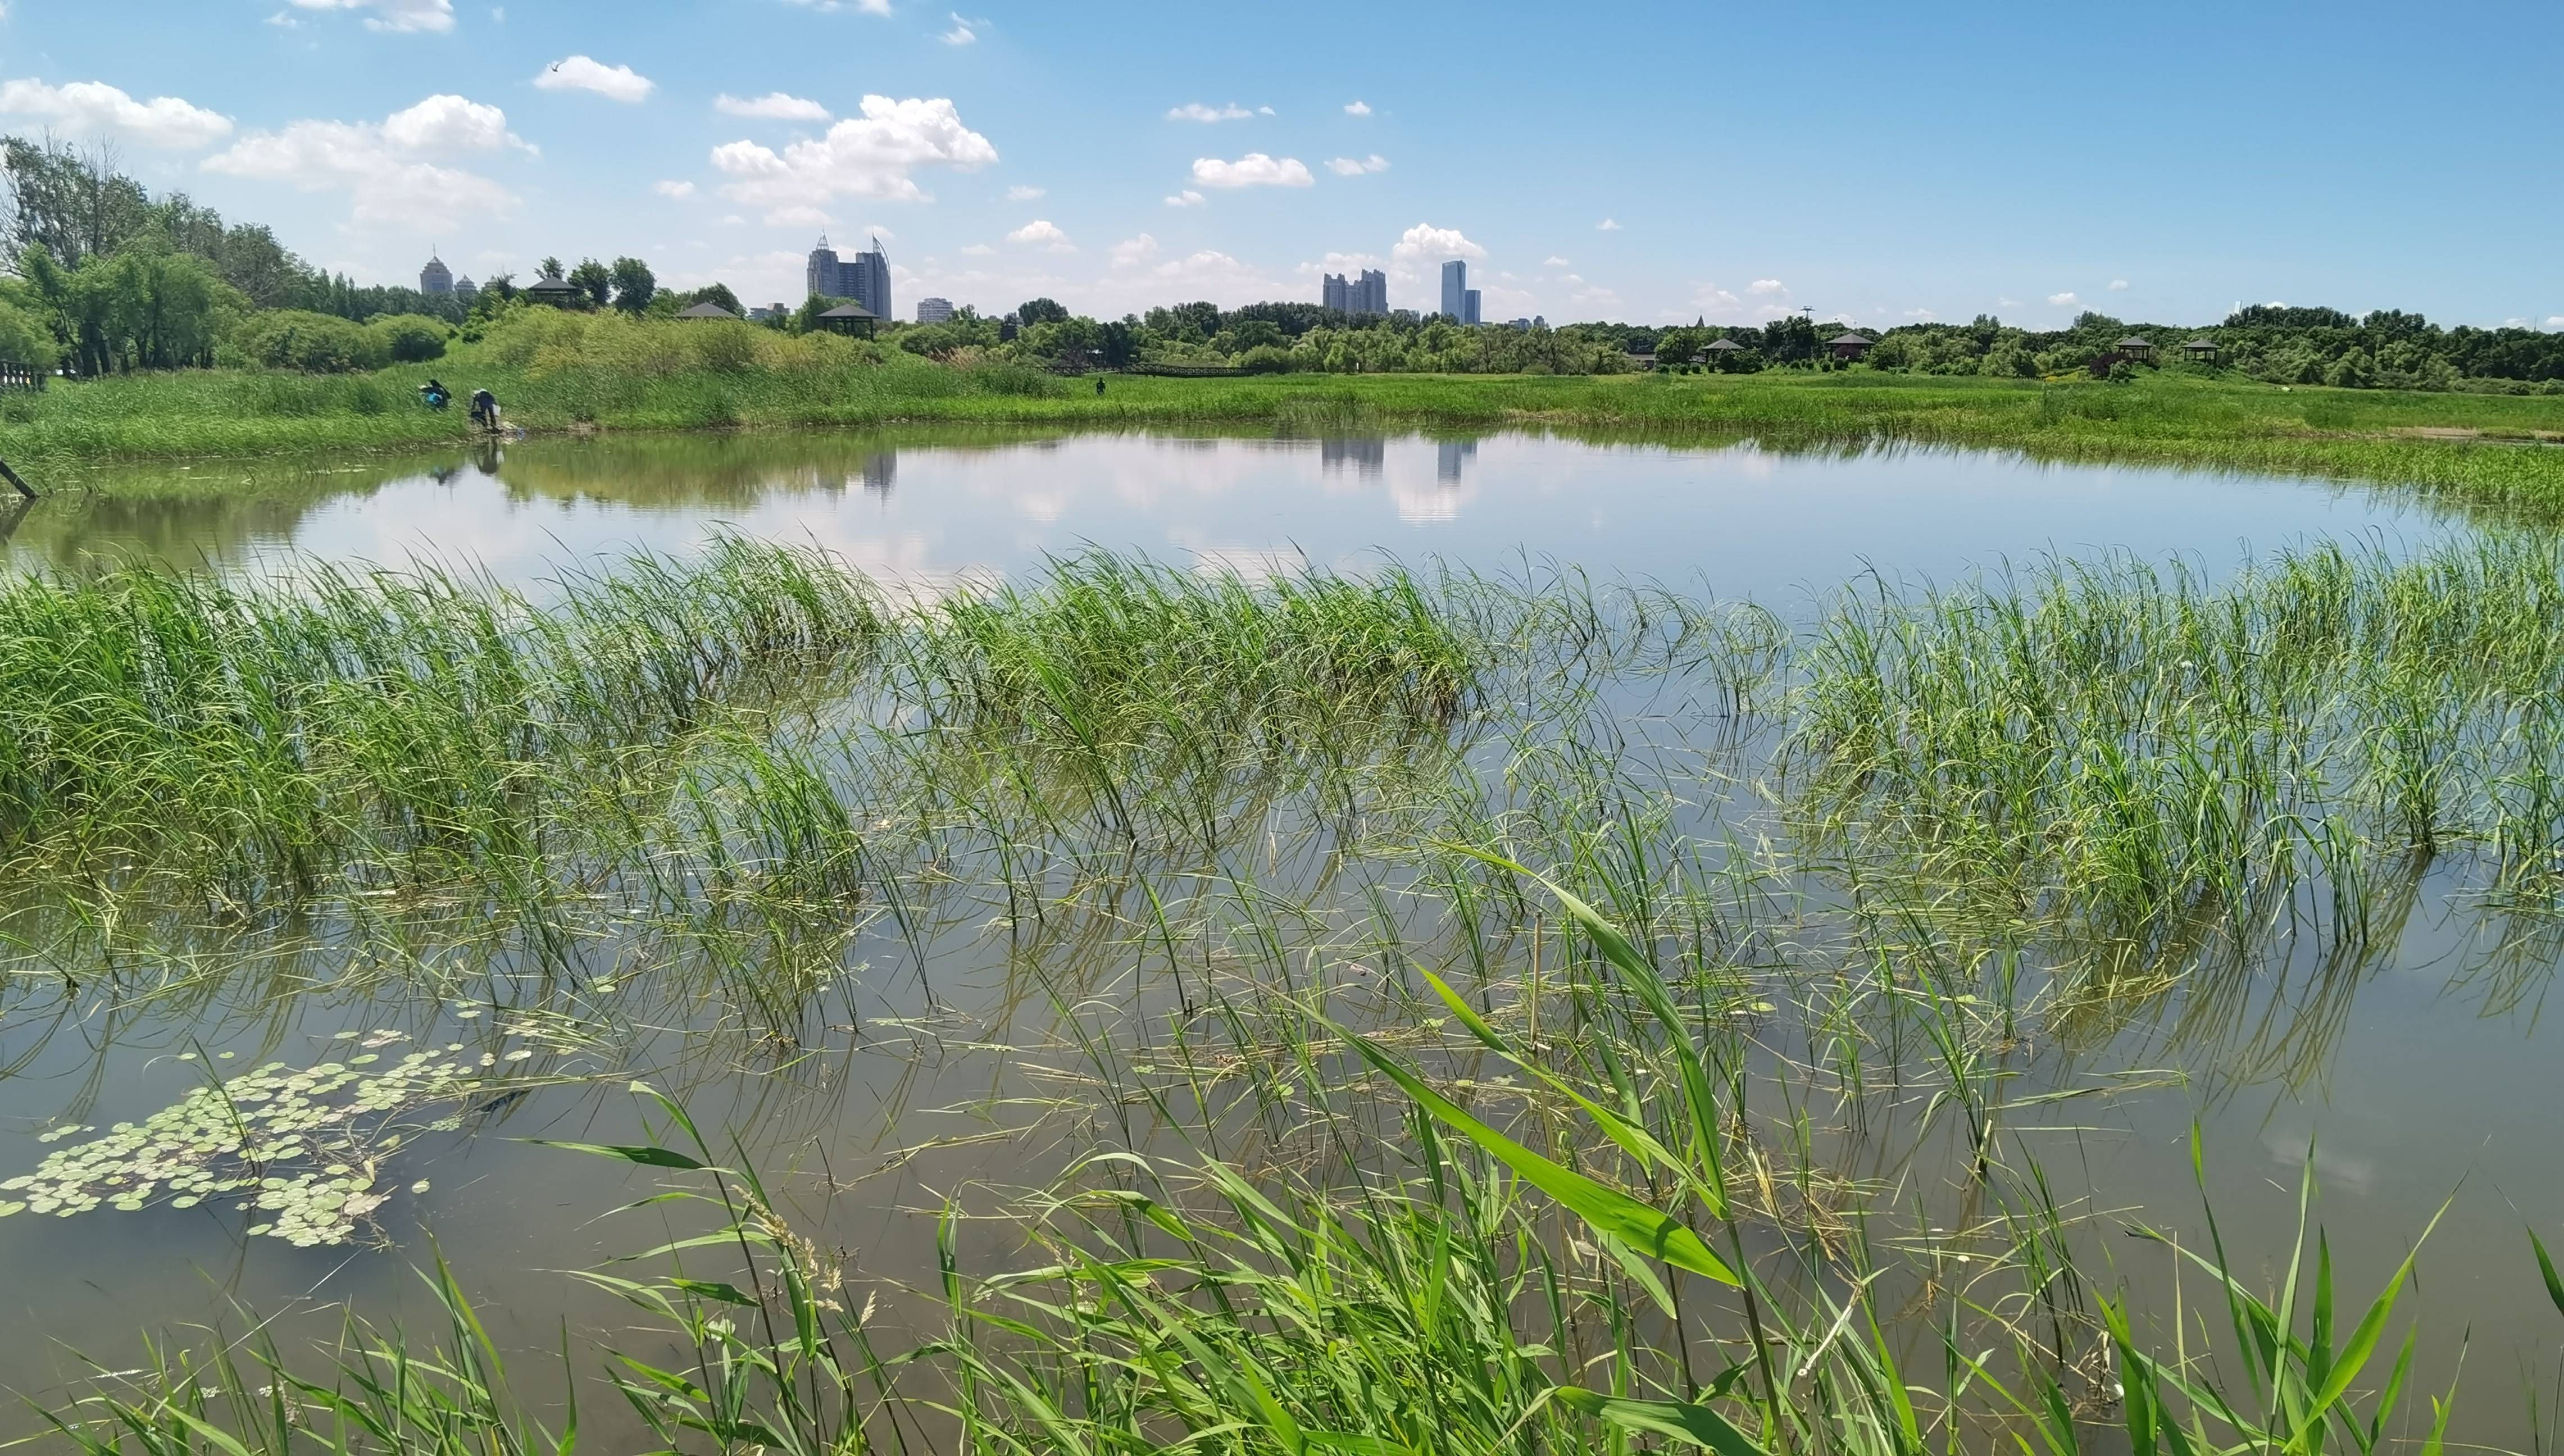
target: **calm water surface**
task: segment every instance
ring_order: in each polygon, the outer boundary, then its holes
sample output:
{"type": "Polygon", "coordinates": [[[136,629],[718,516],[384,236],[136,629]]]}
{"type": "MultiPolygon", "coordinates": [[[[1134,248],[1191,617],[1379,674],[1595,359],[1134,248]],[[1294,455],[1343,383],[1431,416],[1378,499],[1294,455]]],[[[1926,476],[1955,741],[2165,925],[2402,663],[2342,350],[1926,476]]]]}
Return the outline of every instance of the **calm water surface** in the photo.
{"type": "MultiPolygon", "coordinates": [[[[70,568],[122,554],[250,572],[299,554],[379,563],[421,556],[477,565],[537,595],[560,566],[642,550],[683,554],[722,530],[822,546],[867,569],[924,582],[1017,572],[1086,544],[1254,571],[1298,560],[1355,570],[1386,555],[1506,571],[1548,561],[1765,602],[1793,612],[1862,572],[1943,579],[2047,553],[2184,555],[2220,571],[2253,551],[2332,534],[2410,542],[2463,527],[2389,496],[2306,483],[1911,450],[1838,454],[1607,444],[1529,434],[1292,439],[1106,436],[916,435],[534,442],[492,453],[318,472],[227,468],[153,472],[107,496],[52,498],[17,517],[6,546],[21,569],[70,568]]],[[[2497,1365],[2467,1406],[2481,1439],[2522,1441],[2508,1370],[2564,1335],[2530,1278],[2518,1225],[2564,1220],[2564,1164],[2552,1127],[2552,1040],[2539,1027],[2549,952],[2486,972],[2483,926],[2427,892],[2393,943],[2345,971],[2282,960],[2218,1016],[2151,1014],[2029,1051],[2045,1086],[2092,1067],[2150,1069],[2164,1088],[2086,1117],[2052,1117],[2045,1159],[2095,1208],[2181,1223],[2195,1206],[2184,1140],[2203,1121],[2231,1242],[2281,1251],[2296,1165],[2314,1146],[2337,1254],[2362,1300],[2451,1191],[2467,1188],[2425,1260],[2434,1332],[2470,1327],[2476,1359],[2497,1365]]],[[[870,1270],[919,1281],[932,1273],[932,1221],[913,1214],[968,1175],[1030,1181],[1039,1157],[969,1150],[1009,1078],[956,1047],[996,1024],[1014,987],[971,928],[953,927],[917,966],[884,935],[880,965],[825,996],[808,1044],[762,1062],[692,1034],[684,992],[628,1004],[589,986],[596,1016],[577,1047],[499,1035],[515,985],[496,968],[476,998],[330,989],[344,970],[324,949],[275,974],[307,977],[307,993],[107,998],[22,964],[0,1013],[0,1178],[35,1166],[46,1129],[145,1118],[220,1069],[346,1055],[350,1033],[481,1053],[534,1046],[529,1070],[648,1072],[691,1091],[699,1117],[755,1130],[760,1149],[848,1181],[815,1217],[870,1270]],[[962,1146],[938,1157],[900,1153],[941,1139],[962,1146]]],[[[563,1318],[585,1332],[628,1329],[619,1307],[557,1275],[647,1241],[599,1218],[652,1186],[608,1164],[526,1146],[528,1136],[611,1141],[640,1131],[621,1096],[565,1087],[419,1137],[391,1156],[385,1248],[293,1248],[243,1235],[240,1215],[210,1208],[0,1219],[0,1265],[20,1318],[0,1332],[0,1386],[42,1396],[83,1366],[74,1350],[115,1368],[138,1355],[137,1334],[260,1311],[427,1318],[414,1267],[437,1241],[512,1345],[547,1350],[563,1318]]],[[[2119,1240],[2102,1246],[2138,1280],[2154,1281],[2162,1261],[2119,1240]]]]}
{"type": "Polygon", "coordinates": [[[1495,571],[1540,558],[1784,605],[1869,568],[1939,577],[2049,552],[2186,553],[2217,569],[2245,553],[2323,534],[2382,532],[2399,539],[2436,531],[2432,519],[2394,498],[2321,485],[2186,471],[2050,465],[2004,457],[1902,448],[1846,454],[1601,444],[1523,433],[1468,438],[1237,439],[1126,434],[1009,439],[931,432],[887,437],[737,436],[524,443],[491,453],[301,474],[275,467],[154,473],[151,494],[49,501],[29,512],[9,543],[18,562],[57,565],[119,551],[244,568],[286,552],[386,563],[421,555],[482,565],[505,579],[535,582],[564,560],[692,548],[717,529],[821,545],[872,571],[925,579],[1014,569],[1087,544],[1205,564],[1264,568],[1281,561],[1355,568],[1380,557],[1440,558],[1495,571]]]}

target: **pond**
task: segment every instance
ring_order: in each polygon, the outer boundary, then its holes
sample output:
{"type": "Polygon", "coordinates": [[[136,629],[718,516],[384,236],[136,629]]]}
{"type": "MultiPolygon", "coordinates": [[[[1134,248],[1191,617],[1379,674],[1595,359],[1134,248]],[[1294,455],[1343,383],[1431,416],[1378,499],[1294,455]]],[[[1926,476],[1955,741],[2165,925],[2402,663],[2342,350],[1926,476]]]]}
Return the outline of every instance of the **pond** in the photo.
{"type": "Polygon", "coordinates": [[[308,469],[271,465],[111,471],[111,493],[69,491],[28,514],[9,542],[17,563],[44,567],[126,553],[187,565],[246,567],[284,552],[390,564],[416,555],[474,564],[516,584],[540,579],[565,561],[692,549],[719,529],[822,547],[869,571],[931,581],[1017,569],[1088,544],[1178,562],[1257,567],[1300,562],[1347,569],[1382,557],[1448,559],[1489,570],[1541,559],[1782,605],[1870,569],[1940,577],[2050,552],[2188,553],[2221,570],[2254,549],[2321,534],[2429,534],[2434,519],[2407,503],[2363,490],[2195,471],[2049,465],[2019,458],[1906,447],[1773,451],[1753,444],[1626,445],[1537,434],[1281,438],[1124,434],[1040,435],[932,427],[882,436],[740,435],[532,441],[471,455],[308,469]]]}
{"type": "MultiPolygon", "coordinates": [[[[1892,943],[1859,923],[1883,819],[1861,799],[1852,838],[1823,854],[1770,848],[1800,832],[1783,693],[1726,692],[1743,637],[1661,651],[1666,628],[1607,626],[1622,646],[1563,645],[1555,620],[1630,581],[1662,582],[1715,637],[1761,602],[1788,636],[1839,613],[1847,583],[1874,600],[2056,559],[2193,562],[2204,593],[2270,550],[2338,538],[2393,559],[2474,539],[2474,528],[2385,492],[2194,471],[2075,466],[1917,448],[1775,452],[1748,442],[1623,442],[1524,433],[1306,438],[920,433],[532,441],[474,456],[336,467],[153,469],[21,512],[7,545],[20,570],[78,572],[133,557],[252,582],[313,563],[446,562],[552,605],[634,550],[699,561],[726,536],[816,547],[925,601],[960,583],[1056,586],[1048,559],[1098,547],[1248,582],[1447,563],[1514,583],[1469,598],[1507,654],[1456,721],[1397,703],[1316,738],[1266,737],[1196,783],[1193,759],[1134,752],[1102,790],[1043,758],[1028,789],[935,741],[1013,728],[916,718],[942,639],[900,664],[806,664],[736,729],[810,764],[860,832],[862,863],[784,894],[725,863],[770,828],[725,818],[689,848],[608,857],[583,838],[529,850],[533,889],[480,864],[439,877],[352,854],[295,894],[276,870],[14,885],[0,912],[14,953],[0,1011],[0,1252],[22,1319],[0,1336],[8,1388],[56,1404],[92,1370],[138,1364],[141,1338],[267,1318],[289,1343],[357,1317],[430,1329],[443,1317],[414,1270],[441,1256],[537,1390],[567,1328],[662,1357],[621,1300],[566,1275],[690,1231],[684,1209],[615,1215],[669,1175],[539,1144],[648,1141],[632,1079],[663,1087],[776,1180],[814,1238],[890,1293],[935,1288],[939,1211],[960,1200],[959,1257],[987,1269],[1025,1261],[1021,1230],[984,1212],[1103,1145],[1179,1146],[1129,1093],[1186,1058],[1165,1039],[1189,1025],[1236,1084],[1187,1094],[1254,1147],[1288,1147],[1295,1130],[1248,1075],[1265,1009],[1209,1013],[1213,989],[1314,974],[1350,1020],[1389,1029],[1428,1004],[1415,973],[1495,948],[1495,982],[1540,975],[1542,933],[1460,942],[1419,844],[1471,825],[1560,863],[1577,815],[1625,820],[1696,875],[1681,892],[1738,919],[1721,939],[1760,1019],[1735,1052],[1751,1078],[1828,1090],[1803,1154],[1833,1177],[1830,1217],[1868,1203],[1933,1235],[2025,1216],[1967,1173],[1961,1101],[2002,1109],[2010,1156],[2035,1160],[2088,1275],[2171,1309],[2172,1265],[2126,1228],[2202,1229],[2188,1139],[2197,1126],[2222,1235],[2253,1279],[2285,1261],[2300,1169],[2312,1165],[2345,1303],[2364,1303],[2454,1193],[2423,1260],[2429,1323],[2415,1380],[2444,1389],[2464,1338],[2500,1384],[2564,1334],[2527,1261],[2521,1223],[2556,1230],[2564,1179],[2544,1108],[2554,1051],[2538,1013],[2561,944],[2542,912],[2459,852],[2324,860],[2223,904],[2196,936],[2151,928],[2102,949],[2075,915],[1995,933],[1973,919],[1892,943]],[[1862,966],[1945,955],[1993,989],[1957,997],[1970,1063],[1933,1094],[1931,1037],[1867,999],[1862,966]]],[[[783,802],[775,781],[705,752],[696,816],[783,802]]],[[[2467,1402],[2466,1439],[2524,1446],[2527,1415],[2499,1394],[2467,1402]]],[[[1894,883],[1973,895],[1946,864],[1894,883]]],[[[2330,803],[2300,784],[2274,790],[2312,820],[2330,803]]],[[[2509,784],[2516,763],[2482,748],[2480,774],[2509,784]]],[[[2329,706],[2303,720],[2351,737],[2329,706]]]]}

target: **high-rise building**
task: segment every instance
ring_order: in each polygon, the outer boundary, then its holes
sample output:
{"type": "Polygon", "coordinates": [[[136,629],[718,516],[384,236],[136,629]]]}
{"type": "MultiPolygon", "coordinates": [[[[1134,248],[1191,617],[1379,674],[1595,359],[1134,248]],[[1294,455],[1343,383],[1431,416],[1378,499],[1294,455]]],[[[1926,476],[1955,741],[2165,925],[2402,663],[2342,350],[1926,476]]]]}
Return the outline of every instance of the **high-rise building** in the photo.
{"type": "Polygon", "coordinates": [[[917,309],[917,321],[922,324],[942,323],[950,320],[955,311],[950,301],[939,297],[931,297],[920,300],[917,309]]]}
{"type": "Polygon", "coordinates": [[[1466,307],[1466,263],[1461,260],[1450,260],[1443,265],[1441,271],[1441,299],[1440,313],[1456,321],[1461,320],[1466,307]]]}
{"type": "Polygon", "coordinates": [[[477,298],[480,291],[478,286],[469,276],[457,278],[453,290],[454,296],[468,308],[477,298]]]}
{"type": "Polygon", "coordinates": [[[1366,270],[1350,281],[1345,275],[1325,275],[1322,296],[1322,307],[1354,315],[1384,315],[1388,313],[1386,273],[1374,270],[1366,270]]]}
{"type": "Polygon", "coordinates": [[[454,291],[454,279],[449,269],[432,253],[431,261],[421,269],[419,287],[421,293],[431,296],[446,296],[454,291]]]}
{"type": "Polygon", "coordinates": [[[1463,293],[1459,321],[1470,326],[1481,323],[1481,295],[1479,290],[1469,289],[1463,293]]]}
{"type": "Polygon", "coordinates": [[[808,292],[813,296],[851,300],[885,320],[891,316],[893,307],[886,255],[878,238],[873,238],[871,250],[859,252],[850,260],[841,260],[823,235],[808,257],[805,278],[808,292]]]}

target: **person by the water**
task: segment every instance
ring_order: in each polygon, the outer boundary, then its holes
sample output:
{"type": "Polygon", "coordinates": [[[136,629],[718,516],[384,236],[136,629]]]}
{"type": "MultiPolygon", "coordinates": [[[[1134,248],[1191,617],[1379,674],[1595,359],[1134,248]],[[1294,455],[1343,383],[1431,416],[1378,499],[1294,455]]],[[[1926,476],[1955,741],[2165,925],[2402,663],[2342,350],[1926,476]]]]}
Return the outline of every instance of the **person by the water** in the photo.
{"type": "Polygon", "coordinates": [[[1098,396],[1102,396],[1106,392],[1105,380],[1099,375],[1095,381],[1095,392],[1098,396]]]}
{"type": "Polygon", "coordinates": [[[470,418],[475,425],[494,432],[500,428],[500,407],[492,392],[486,388],[476,389],[471,397],[470,418]]]}
{"type": "Polygon", "coordinates": [[[444,410],[450,399],[450,392],[439,380],[432,377],[420,390],[424,402],[433,410],[444,410]]]}

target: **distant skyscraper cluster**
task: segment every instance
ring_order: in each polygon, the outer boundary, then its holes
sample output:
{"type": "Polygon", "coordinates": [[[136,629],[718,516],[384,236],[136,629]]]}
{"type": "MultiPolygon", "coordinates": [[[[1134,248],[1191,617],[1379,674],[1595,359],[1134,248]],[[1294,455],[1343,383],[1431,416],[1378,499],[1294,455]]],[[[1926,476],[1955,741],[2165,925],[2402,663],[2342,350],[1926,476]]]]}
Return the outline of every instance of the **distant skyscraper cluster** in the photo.
{"type": "Polygon", "coordinates": [[[942,323],[950,320],[954,312],[954,307],[949,300],[937,296],[919,300],[917,308],[917,321],[922,324],[942,323]]]}
{"type": "Polygon", "coordinates": [[[476,299],[479,291],[478,287],[468,276],[458,279],[433,251],[429,263],[422,268],[419,277],[419,292],[432,297],[453,297],[468,306],[476,299]]]}
{"type": "Polygon", "coordinates": [[[884,320],[892,316],[892,296],[886,254],[878,238],[873,238],[871,250],[856,253],[852,259],[841,260],[823,235],[808,257],[806,279],[808,292],[813,296],[851,300],[884,320]]]}
{"type": "Polygon", "coordinates": [[[1480,322],[1480,292],[1466,286],[1466,263],[1461,260],[1452,260],[1443,265],[1441,275],[1441,314],[1455,321],[1473,325],[1480,322]]]}
{"type": "Polygon", "coordinates": [[[1364,270],[1351,282],[1343,275],[1325,275],[1322,302],[1324,308],[1356,315],[1385,315],[1389,312],[1386,273],[1374,270],[1364,270]]]}

